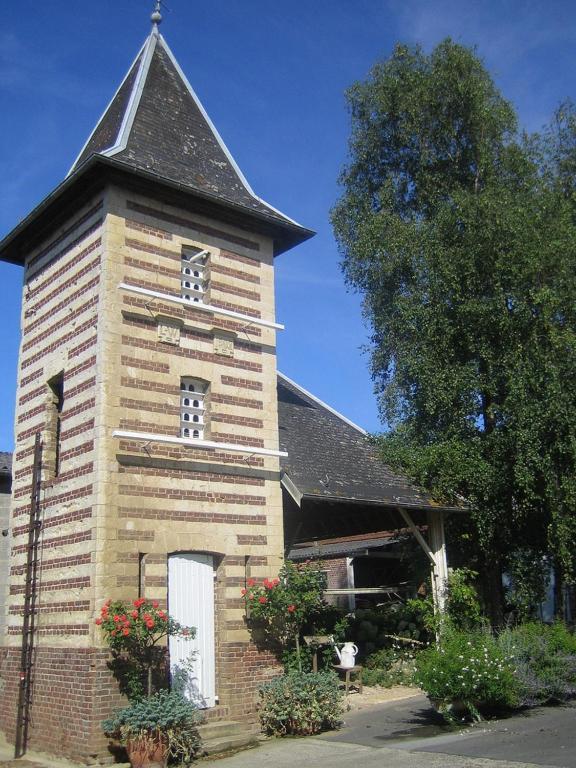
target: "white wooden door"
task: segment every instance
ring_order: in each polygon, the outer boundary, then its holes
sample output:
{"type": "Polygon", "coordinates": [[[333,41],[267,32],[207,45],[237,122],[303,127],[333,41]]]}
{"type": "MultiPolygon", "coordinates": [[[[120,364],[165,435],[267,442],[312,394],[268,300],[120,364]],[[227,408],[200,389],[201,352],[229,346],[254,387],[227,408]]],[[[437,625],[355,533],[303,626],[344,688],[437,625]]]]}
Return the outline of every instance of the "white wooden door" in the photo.
{"type": "Polygon", "coordinates": [[[170,615],[182,624],[196,628],[196,636],[192,639],[172,636],[169,640],[170,664],[172,675],[178,668],[187,670],[186,695],[201,708],[215,707],[215,654],[214,631],[214,571],[213,556],[194,553],[183,553],[170,556],[168,560],[168,607],[170,615]]]}

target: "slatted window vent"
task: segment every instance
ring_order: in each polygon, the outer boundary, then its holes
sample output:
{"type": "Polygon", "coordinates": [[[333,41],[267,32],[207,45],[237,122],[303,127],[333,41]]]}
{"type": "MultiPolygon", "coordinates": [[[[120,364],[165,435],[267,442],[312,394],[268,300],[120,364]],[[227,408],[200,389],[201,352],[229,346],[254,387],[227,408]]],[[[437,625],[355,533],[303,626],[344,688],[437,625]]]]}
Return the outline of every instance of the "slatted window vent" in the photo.
{"type": "Polygon", "coordinates": [[[210,254],[208,250],[197,248],[187,248],[182,252],[181,265],[181,292],[182,298],[193,303],[207,303],[207,295],[209,284],[209,262],[210,254]]]}
{"type": "Polygon", "coordinates": [[[181,432],[181,436],[187,438],[200,439],[204,439],[204,435],[206,426],[206,418],[208,383],[203,380],[185,377],[181,381],[180,406],[181,432]]]}

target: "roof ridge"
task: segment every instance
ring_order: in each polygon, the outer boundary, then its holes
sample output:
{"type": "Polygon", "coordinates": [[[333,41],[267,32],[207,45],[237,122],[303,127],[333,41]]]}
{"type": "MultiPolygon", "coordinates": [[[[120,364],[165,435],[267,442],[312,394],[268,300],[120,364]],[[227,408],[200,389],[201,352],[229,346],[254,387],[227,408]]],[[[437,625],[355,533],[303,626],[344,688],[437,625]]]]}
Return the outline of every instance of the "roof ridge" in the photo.
{"type": "MultiPolygon", "coordinates": [[[[147,46],[149,46],[152,38],[157,39],[157,36],[150,34],[145,40],[135,57],[128,68],[125,75],[97,121],[65,177],[67,178],[75,171],[78,163],[113,104],[130,75],[139,58],[142,57],[136,78],[136,82],[139,82],[141,78],[142,67],[145,57],[144,53],[147,46]]],[[[115,148],[118,143],[118,138],[123,132],[125,125],[125,118],[124,118],[113,145],[99,154],[111,155],[110,150],[115,148]]],[[[134,96],[134,85],[131,90],[131,94],[129,102],[129,108],[131,109],[134,96]]],[[[125,115],[130,111],[127,107],[125,115]]]]}
{"type": "Polygon", "coordinates": [[[363,435],[367,436],[368,432],[335,409],[307,390],[284,374],[277,370],[277,375],[293,386],[312,400],[347,424],[355,429],[363,435]]]}

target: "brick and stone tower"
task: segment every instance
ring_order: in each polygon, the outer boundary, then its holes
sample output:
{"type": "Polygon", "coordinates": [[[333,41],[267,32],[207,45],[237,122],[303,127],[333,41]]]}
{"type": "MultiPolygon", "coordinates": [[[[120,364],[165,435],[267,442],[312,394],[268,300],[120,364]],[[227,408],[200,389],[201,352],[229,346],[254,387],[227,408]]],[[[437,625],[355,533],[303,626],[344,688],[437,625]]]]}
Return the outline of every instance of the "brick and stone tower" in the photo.
{"type": "Polygon", "coordinates": [[[254,195],[158,31],[157,16],[151,33],[64,182],[0,243],[0,259],[24,266],[24,284],[16,418],[9,585],[6,602],[6,632],[0,645],[0,723],[11,740],[15,735],[34,442],[38,433],[42,442],[40,506],[41,526],[29,745],[85,760],[109,754],[99,724],[117,702],[117,687],[106,667],[107,654],[93,620],[106,599],[133,599],[139,595],[168,602],[170,611],[198,627],[197,695],[201,705],[230,718],[253,715],[257,686],[272,672],[272,657],[255,649],[246,630],[240,590],[247,577],[276,574],[283,551],[277,412],[273,258],[312,234],[254,195]]]}

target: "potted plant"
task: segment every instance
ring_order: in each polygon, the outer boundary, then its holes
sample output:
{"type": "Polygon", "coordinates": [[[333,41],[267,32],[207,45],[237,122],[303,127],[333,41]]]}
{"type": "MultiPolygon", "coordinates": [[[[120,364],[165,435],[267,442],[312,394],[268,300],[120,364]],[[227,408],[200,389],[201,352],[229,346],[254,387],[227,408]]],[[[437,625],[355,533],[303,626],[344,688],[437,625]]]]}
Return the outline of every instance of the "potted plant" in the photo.
{"type": "Polygon", "coordinates": [[[118,710],[109,718],[103,722],[103,729],[106,735],[119,741],[125,746],[132,768],[164,768],[170,755],[188,763],[199,747],[199,738],[196,730],[197,712],[195,705],[184,697],[180,690],[162,690],[153,695],[134,702],[122,709],[118,710]]]}

